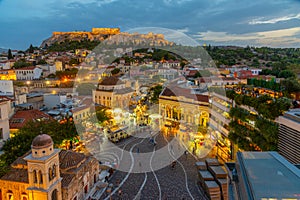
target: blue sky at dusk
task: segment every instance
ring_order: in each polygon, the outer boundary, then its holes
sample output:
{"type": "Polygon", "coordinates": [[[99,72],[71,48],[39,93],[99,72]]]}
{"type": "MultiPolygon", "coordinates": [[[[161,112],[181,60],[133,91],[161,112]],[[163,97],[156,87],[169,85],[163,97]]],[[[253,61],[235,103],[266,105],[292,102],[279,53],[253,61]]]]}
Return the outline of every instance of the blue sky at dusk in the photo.
{"type": "Polygon", "coordinates": [[[300,1],[298,0],[223,0],[153,0],[149,1],[139,0],[87,0],[83,1],[77,0],[0,0],[0,47],[16,49],[25,49],[31,44],[39,46],[43,40],[51,36],[53,31],[66,31],[83,30],[90,31],[92,27],[120,27],[122,32],[129,29],[143,27],[157,27],[168,28],[178,30],[197,40],[200,44],[227,45],[240,45],[282,47],[300,47],[300,1]]]}

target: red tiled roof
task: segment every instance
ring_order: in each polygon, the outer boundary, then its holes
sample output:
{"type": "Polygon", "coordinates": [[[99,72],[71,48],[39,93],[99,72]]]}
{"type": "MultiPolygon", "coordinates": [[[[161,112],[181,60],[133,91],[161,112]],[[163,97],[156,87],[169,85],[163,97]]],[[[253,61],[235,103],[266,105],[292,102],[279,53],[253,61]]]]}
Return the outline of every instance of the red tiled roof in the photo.
{"type": "Polygon", "coordinates": [[[17,111],[12,117],[9,121],[9,125],[11,129],[18,129],[22,127],[28,122],[32,120],[41,119],[51,119],[53,118],[49,115],[38,110],[25,110],[23,111],[17,111]]]}
{"type": "Polygon", "coordinates": [[[1,180],[5,180],[17,182],[29,183],[28,174],[28,173],[27,169],[13,168],[11,168],[5,175],[1,177],[1,180]]]}
{"type": "Polygon", "coordinates": [[[78,166],[86,160],[86,156],[84,154],[78,153],[72,151],[66,150],[62,150],[64,151],[60,151],[59,155],[60,167],[61,170],[65,170],[67,171],[69,169],[78,167],[78,166]]]}
{"type": "Polygon", "coordinates": [[[173,86],[165,88],[161,94],[161,96],[174,96],[178,97],[181,96],[198,101],[204,102],[208,102],[209,98],[207,95],[196,94],[192,94],[191,91],[191,89],[187,88],[183,88],[176,86],[173,86]]]}
{"type": "Polygon", "coordinates": [[[124,82],[118,78],[114,76],[109,76],[111,77],[107,77],[100,81],[99,84],[100,85],[115,85],[124,84],[124,82]]]}
{"type": "Polygon", "coordinates": [[[30,67],[26,67],[15,69],[16,70],[32,70],[36,68],[35,66],[28,66],[30,67]]]}

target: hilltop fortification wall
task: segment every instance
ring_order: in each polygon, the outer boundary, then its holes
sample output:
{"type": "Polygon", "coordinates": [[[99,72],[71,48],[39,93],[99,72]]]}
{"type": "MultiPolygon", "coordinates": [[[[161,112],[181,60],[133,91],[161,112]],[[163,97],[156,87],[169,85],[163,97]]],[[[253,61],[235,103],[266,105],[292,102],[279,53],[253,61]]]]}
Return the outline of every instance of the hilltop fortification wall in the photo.
{"type": "Polygon", "coordinates": [[[90,32],[84,31],[80,31],[64,32],[53,32],[53,36],[66,35],[112,35],[119,34],[120,32],[120,28],[92,28],[92,31],[90,32]]]}

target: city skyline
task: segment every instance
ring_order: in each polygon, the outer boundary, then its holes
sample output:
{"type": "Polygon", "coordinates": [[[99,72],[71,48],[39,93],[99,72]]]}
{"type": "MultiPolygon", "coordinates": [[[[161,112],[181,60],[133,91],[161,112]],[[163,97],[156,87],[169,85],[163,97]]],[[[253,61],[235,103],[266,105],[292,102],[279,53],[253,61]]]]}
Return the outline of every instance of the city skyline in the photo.
{"type": "Polygon", "coordinates": [[[300,29],[298,25],[300,17],[299,1],[293,0],[288,1],[284,0],[274,2],[260,1],[249,2],[243,1],[232,1],[220,0],[216,1],[174,0],[153,1],[149,2],[143,1],[137,1],[103,0],[104,1],[91,0],[83,2],[76,0],[70,0],[59,2],[55,0],[47,1],[25,1],[19,2],[15,1],[1,0],[0,5],[1,20],[2,29],[1,34],[0,47],[4,48],[19,49],[27,49],[31,43],[35,46],[39,46],[43,40],[51,36],[53,31],[64,31],[89,30],[93,27],[120,27],[122,32],[132,29],[142,27],[160,27],[172,29],[182,32],[195,39],[201,44],[224,45],[286,47],[297,47],[300,43],[300,29]]]}

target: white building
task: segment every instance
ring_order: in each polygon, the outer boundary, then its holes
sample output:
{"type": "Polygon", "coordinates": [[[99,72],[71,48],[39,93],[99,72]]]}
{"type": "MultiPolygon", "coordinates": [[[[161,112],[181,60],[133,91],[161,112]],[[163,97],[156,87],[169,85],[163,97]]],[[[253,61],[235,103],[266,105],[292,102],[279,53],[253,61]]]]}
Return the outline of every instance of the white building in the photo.
{"type": "Polygon", "coordinates": [[[67,97],[66,95],[54,94],[44,94],[44,104],[48,109],[52,109],[54,107],[60,106],[60,105],[62,102],[66,101],[67,97]]]}
{"type": "Polygon", "coordinates": [[[0,99],[0,147],[1,149],[3,145],[5,140],[9,139],[10,135],[9,126],[9,115],[12,109],[11,106],[11,101],[3,98],[4,99],[0,99]]]}
{"type": "Polygon", "coordinates": [[[260,72],[262,72],[262,69],[250,69],[253,76],[254,75],[259,75],[260,72]]]}
{"type": "Polygon", "coordinates": [[[18,69],[15,69],[16,74],[17,78],[17,80],[29,80],[40,79],[42,75],[43,69],[42,69],[38,67],[32,66],[30,67],[26,67],[18,69]]]}
{"type": "Polygon", "coordinates": [[[277,121],[279,124],[279,133],[278,138],[279,136],[278,145],[278,152],[290,162],[294,164],[300,164],[300,145],[299,147],[300,139],[300,110],[299,108],[297,109],[292,109],[286,112],[285,113],[284,115],[279,117],[277,121]]]}
{"type": "Polygon", "coordinates": [[[13,96],[14,89],[13,86],[13,81],[9,80],[0,80],[0,95],[5,96],[13,96]]]}

